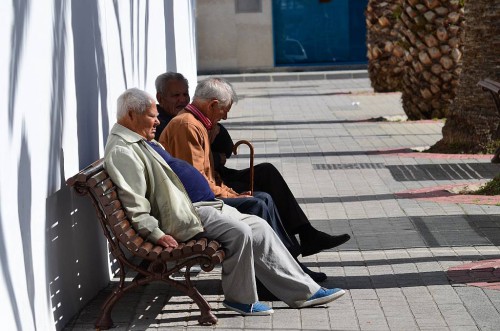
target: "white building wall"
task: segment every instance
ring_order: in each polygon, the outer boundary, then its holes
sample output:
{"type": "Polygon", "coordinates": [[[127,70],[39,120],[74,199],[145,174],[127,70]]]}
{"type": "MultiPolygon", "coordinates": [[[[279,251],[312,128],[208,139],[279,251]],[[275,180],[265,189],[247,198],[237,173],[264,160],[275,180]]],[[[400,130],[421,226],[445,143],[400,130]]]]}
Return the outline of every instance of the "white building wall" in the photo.
{"type": "Polygon", "coordinates": [[[243,13],[236,13],[235,0],[203,0],[197,2],[196,12],[197,42],[198,56],[197,60],[199,73],[226,73],[260,71],[271,70],[274,66],[274,59],[272,17],[272,0],[262,0],[261,12],[243,13]]]}
{"type": "Polygon", "coordinates": [[[91,162],[101,157],[109,131],[115,120],[115,100],[126,88],[137,87],[155,95],[154,80],[157,75],[168,70],[182,72],[194,86],[196,81],[196,54],[194,32],[194,1],[152,0],[146,1],[72,0],[18,0],[0,2],[0,73],[0,142],[0,300],[2,304],[2,330],[59,330],[110,280],[110,265],[105,241],[88,199],[78,197],[65,186],[66,179],[91,162]]]}

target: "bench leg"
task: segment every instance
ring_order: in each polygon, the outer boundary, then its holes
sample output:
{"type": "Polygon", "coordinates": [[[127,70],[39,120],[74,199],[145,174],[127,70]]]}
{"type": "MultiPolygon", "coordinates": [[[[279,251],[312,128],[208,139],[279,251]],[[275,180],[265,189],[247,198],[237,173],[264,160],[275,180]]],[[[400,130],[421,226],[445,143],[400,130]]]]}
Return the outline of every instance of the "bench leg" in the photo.
{"type": "Polygon", "coordinates": [[[198,258],[187,262],[184,266],[187,268],[184,277],[185,281],[183,282],[171,278],[166,274],[163,275],[162,280],[172,285],[179,290],[183,292],[193,300],[199,308],[201,315],[198,321],[201,325],[212,325],[216,324],[218,320],[216,316],[211,312],[211,307],[205,299],[193,285],[191,281],[189,271],[190,267],[196,264],[198,265],[202,265],[206,262],[204,258],[198,258]]]}
{"type": "Polygon", "coordinates": [[[201,315],[198,321],[201,325],[212,325],[216,324],[218,320],[216,316],[212,313],[211,308],[207,301],[205,299],[199,292],[195,287],[191,287],[187,293],[190,298],[197,304],[200,310],[201,315]]]}
{"type": "Polygon", "coordinates": [[[113,292],[106,300],[101,309],[101,311],[95,324],[95,327],[100,330],[107,330],[113,327],[113,322],[111,316],[111,312],[116,302],[123,296],[124,292],[121,288],[117,287],[113,292]]]}

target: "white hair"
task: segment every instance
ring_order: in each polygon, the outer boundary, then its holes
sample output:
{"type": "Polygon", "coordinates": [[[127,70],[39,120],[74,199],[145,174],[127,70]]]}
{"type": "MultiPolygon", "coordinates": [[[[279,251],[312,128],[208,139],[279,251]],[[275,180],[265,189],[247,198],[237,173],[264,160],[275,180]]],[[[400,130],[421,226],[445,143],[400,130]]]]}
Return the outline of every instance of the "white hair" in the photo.
{"type": "Polygon", "coordinates": [[[117,100],[117,120],[121,119],[127,115],[128,111],[133,111],[137,113],[143,113],[149,109],[153,105],[154,101],[151,95],[146,92],[136,88],[129,88],[119,96],[117,100]]]}
{"type": "Polygon", "coordinates": [[[238,102],[236,93],[232,85],[226,80],[222,78],[213,77],[209,77],[199,82],[197,86],[193,97],[193,101],[198,99],[203,100],[210,100],[215,99],[221,102],[225,106],[238,102]]]}

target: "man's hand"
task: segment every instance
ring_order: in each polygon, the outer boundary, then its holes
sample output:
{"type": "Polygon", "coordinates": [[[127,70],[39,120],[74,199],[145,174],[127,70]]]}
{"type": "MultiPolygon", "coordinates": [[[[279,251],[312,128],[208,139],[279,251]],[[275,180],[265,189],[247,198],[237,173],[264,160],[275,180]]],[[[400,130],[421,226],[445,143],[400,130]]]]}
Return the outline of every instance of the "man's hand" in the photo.
{"type": "Polygon", "coordinates": [[[244,191],[246,192],[242,192],[236,197],[240,198],[241,196],[241,198],[246,197],[252,197],[251,192],[249,191],[244,191]]]}
{"type": "Polygon", "coordinates": [[[157,244],[162,246],[166,248],[175,248],[178,246],[178,242],[171,236],[169,235],[165,235],[158,239],[157,244]]]}

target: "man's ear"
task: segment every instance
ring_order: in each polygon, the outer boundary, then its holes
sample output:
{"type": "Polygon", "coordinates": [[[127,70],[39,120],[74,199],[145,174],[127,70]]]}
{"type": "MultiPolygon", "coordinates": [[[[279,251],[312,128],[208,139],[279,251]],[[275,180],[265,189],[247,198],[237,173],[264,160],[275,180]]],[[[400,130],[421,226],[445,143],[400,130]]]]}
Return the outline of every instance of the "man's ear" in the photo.
{"type": "Polygon", "coordinates": [[[215,110],[215,108],[219,105],[219,101],[215,99],[213,101],[212,99],[209,103],[209,107],[211,110],[215,110]]]}
{"type": "Polygon", "coordinates": [[[157,92],[156,95],[156,100],[159,102],[157,103],[161,105],[162,103],[161,98],[162,100],[162,96],[160,92],[157,92]]]}
{"type": "Polygon", "coordinates": [[[127,114],[128,119],[132,122],[135,117],[136,113],[133,111],[129,110],[127,114]]]}

